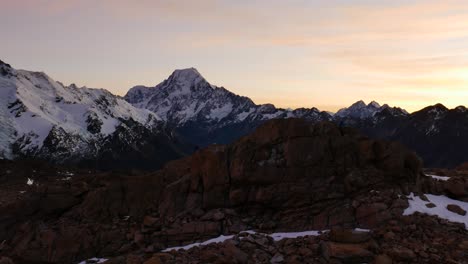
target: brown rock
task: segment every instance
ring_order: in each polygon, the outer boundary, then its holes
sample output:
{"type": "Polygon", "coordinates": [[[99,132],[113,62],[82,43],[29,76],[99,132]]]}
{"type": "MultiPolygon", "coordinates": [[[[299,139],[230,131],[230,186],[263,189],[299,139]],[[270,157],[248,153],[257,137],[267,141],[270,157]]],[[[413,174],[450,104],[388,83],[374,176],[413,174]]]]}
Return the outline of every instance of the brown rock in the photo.
{"type": "Polygon", "coordinates": [[[392,259],[388,256],[384,254],[383,254],[376,256],[376,257],[374,261],[374,264],[392,264],[392,259]]]}
{"type": "Polygon", "coordinates": [[[412,250],[407,248],[400,247],[398,248],[393,248],[390,252],[391,256],[395,259],[403,261],[411,261],[415,259],[416,257],[416,256],[412,250]]]}
{"type": "Polygon", "coordinates": [[[211,263],[221,258],[221,257],[218,251],[214,249],[208,249],[208,248],[201,251],[200,252],[200,260],[204,263],[211,263]]]}
{"type": "Polygon", "coordinates": [[[392,217],[387,209],[387,205],[383,203],[372,203],[374,204],[362,205],[356,209],[356,218],[359,224],[365,227],[375,227],[392,217]]]}
{"type": "Polygon", "coordinates": [[[432,203],[428,203],[424,205],[428,208],[432,208],[436,207],[436,205],[432,203]]]}
{"type": "Polygon", "coordinates": [[[466,211],[459,206],[458,205],[450,204],[445,207],[450,211],[458,214],[464,216],[466,215],[466,211]]]}
{"type": "Polygon", "coordinates": [[[334,260],[339,260],[346,263],[354,263],[371,262],[374,258],[373,253],[366,249],[366,246],[362,244],[346,244],[330,242],[323,242],[322,245],[322,254],[324,258],[328,261],[334,260]]]}
{"type": "Polygon", "coordinates": [[[144,235],[139,231],[136,231],[134,235],[134,241],[136,244],[140,244],[143,243],[144,239],[144,235]]]}
{"type": "Polygon", "coordinates": [[[150,227],[157,223],[159,219],[154,217],[149,216],[145,216],[143,220],[143,221],[144,226],[150,227]]]}
{"type": "Polygon", "coordinates": [[[210,220],[213,221],[219,221],[223,219],[224,219],[225,215],[224,214],[221,210],[217,209],[213,209],[215,210],[211,210],[201,217],[200,219],[204,221],[210,220]]]}
{"type": "Polygon", "coordinates": [[[171,254],[165,253],[155,253],[150,259],[146,260],[143,264],[160,264],[167,263],[168,261],[173,259],[173,257],[171,254]]]}
{"type": "Polygon", "coordinates": [[[6,257],[0,257],[0,264],[14,264],[14,263],[10,258],[6,257]]]}
{"type": "Polygon", "coordinates": [[[300,247],[302,248],[299,248],[298,252],[301,256],[308,257],[309,257],[315,254],[313,250],[309,248],[305,247],[300,247]]]}
{"type": "Polygon", "coordinates": [[[131,254],[129,255],[128,255],[126,260],[126,264],[142,264],[143,262],[143,261],[142,257],[138,255],[131,254]]]}
{"type": "Polygon", "coordinates": [[[461,178],[450,178],[449,180],[444,182],[444,187],[446,191],[447,192],[455,198],[460,199],[466,197],[468,197],[468,191],[466,187],[465,180],[461,178]]]}
{"type": "Polygon", "coordinates": [[[370,238],[370,234],[369,232],[361,231],[356,231],[352,229],[333,228],[330,232],[329,235],[331,241],[343,243],[362,243],[368,241],[370,238]]]}
{"type": "Polygon", "coordinates": [[[224,255],[233,262],[236,263],[247,263],[248,259],[248,254],[247,254],[235,246],[234,244],[230,243],[225,243],[225,245],[221,250],[223,254],[224,255]]]}
{"type": "Polygon", "coordinates": [[[395,239],[395,235],[396,237],[395,233],[394,233],[390,231],[384,234],[384,238],[387,240],[391,240],[395,239]]]}
{"type": "Polygon", "coordinates": [[[462,249],[468,251],[468,240],[464,240],[466,241],[463,241],[458,245],[460,249],[462,249]]]}

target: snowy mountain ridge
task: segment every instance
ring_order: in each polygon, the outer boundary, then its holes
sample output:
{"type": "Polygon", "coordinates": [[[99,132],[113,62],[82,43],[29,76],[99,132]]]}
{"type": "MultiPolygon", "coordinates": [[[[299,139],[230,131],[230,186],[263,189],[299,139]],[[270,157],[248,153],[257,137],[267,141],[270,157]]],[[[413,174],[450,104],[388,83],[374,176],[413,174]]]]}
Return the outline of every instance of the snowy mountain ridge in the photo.
{"type": "Polygon", "coordinates": [[[53,159],[79,159],[84,157],[88,159],[96,157],[108,138],[113,136],[118,128],[127,128],[133,123],[150,130],[156,129],[162,123],[160,118],[150,110],[136,108],[122,99],[103,89],[79,88],[75,85],[65,86],[53,80],[43,72],[34,72],[23,70],[16,70],[6,63],[0,62],[0,119],[2,126],[0,134],[0,156],[9,159],[20,156],[32,156],[45,157],[53,159]]]}
{"type": "Polygon", "coordinates": [[[408,115],[407,111],[403,109],[394,107],[394,108],[390,107],[389,105],[385,104],[381,106],[380,104],[375,101],[373,101],[366,105],[364,101],[360,100],[349,107],[340,109],[334,116],[340,118],[352,118],[361,120],[374,117],[378,113],[382,111],[387,109],[394,112],[394,114],[401,115],[408,115]]]}

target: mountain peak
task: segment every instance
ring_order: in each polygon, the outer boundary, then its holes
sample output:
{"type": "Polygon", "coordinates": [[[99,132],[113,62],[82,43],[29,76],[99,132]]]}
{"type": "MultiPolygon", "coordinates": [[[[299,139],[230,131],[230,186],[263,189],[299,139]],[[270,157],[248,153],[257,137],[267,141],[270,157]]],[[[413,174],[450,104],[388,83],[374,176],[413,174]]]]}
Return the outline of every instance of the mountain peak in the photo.
{"type": "Polygon", "coordinates": [[[360,100],[356,102],[350,106],[350,108],[354,108],[358,107],[359,108],[366,107],[366,105],[364,101],[362,100],[360,100]]]}
{"type": "Polygon", "coordinates": [[[337,117],[342,117],[340,118],[348,117],[360,119],[365,119],[374,116],[374,114],[385,108],[375,101],[373,101],[368,104],[366,104],[363,100],[359,100],[353,104],[349,107],[340,109],[336,114],[337,117]]]}
{"type": "Polygon", "coordinates": [[[6,63],[1,60],[0,61],[0,66],[4,66],[3,65],[9,68],[11,68],[11,65],[6,63]]]}
{"type": "Polygon", "coordinates": [[[172,80],[177,80],[186,83],[197,83],[205,80],[203,76],[200,74],[196,68],[191,67],[191,68],[180,69],[176,69],[170,76],[169,79],[172,80]]]}
{"type": "Polygon", "coordinates": [[[378,102],[374,101],[372,101],[366,106],[371,107],[371,106],[375,108],[380,108],[381,106],[378,102]]]}

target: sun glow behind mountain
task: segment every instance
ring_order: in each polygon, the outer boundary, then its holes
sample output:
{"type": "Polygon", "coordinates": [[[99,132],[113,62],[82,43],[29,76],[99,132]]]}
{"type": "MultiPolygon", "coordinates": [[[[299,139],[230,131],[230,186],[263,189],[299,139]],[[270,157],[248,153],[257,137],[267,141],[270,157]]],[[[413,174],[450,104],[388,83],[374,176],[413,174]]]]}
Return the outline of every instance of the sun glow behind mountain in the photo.
{"type": "Polygon", "coordinates": [[[93,87],[103,87],[121,95],[136,84],[155,85],[176,68],[195,67],[214,84],[226,87],[234,92],[251,97],[258,103],[271,103],[284,107],[314,107],[333,111],[361,99],[368,101],[374,100],[400,106],[411,111],[439,102],[451,107],[466,104],[468,96],[468,7],[465,1],[368,1],[364,0],[300,1],[153,1],[29,0],[0,0],[0,34],[5,37],[2,42],[2,59],[20,68],[43,70],[56,79],[93,87]]]}

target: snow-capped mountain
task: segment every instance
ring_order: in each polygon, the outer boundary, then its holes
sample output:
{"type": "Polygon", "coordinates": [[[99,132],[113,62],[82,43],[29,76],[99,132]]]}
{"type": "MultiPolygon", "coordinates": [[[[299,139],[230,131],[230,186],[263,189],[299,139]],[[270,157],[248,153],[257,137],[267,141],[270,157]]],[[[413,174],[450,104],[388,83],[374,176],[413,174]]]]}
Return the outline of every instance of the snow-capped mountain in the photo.
{"type": "Polygon", "coordinates": [[[74,84],[67,86],[53,80],[43,72],[34,72],[22,70],[16,70],[4,62],[0,62],[0,154],[3,158],[30,157],[42,158],[60,163],[72,163],[98,159],[110,149],[127,147],[135,149],[137,143],[136,139],[140,138],[142,130],[147,130],[158,136],[164,131],[164,122],[154,113],[148,110],[135,108],[124,100],[103,89],[78,88],[74,84]]]}
{"type": "Polygon", "coordinates": [[[355,119],[362,120],[374,117],[378,113],[382,112],[384,110],[388,110],[391,114],[401,116],[407,115],[409,113],[405,110],[400,108],[393,107],[393,108],[386,104],[381,105],[375,101],[373,101],[366,105],[362,100],[360,100],[349,107],[340,109],[334,116],[334,118],[342,118],[355,119]]]}
{"type": "Polygon", "coordinates": [[[179,132],[185,136],[192,143],[203,146],[212,143],[227,143],[251,131],[262,122],[275,118],[302,117],[315,121],[331,120],[331,115],[315,108],[290,110],[277,108],[272,104],[257,105],[249,98],[237,95],[222,87],[218,87],[211,84],[194,68],[189,68],[174,71],[166,80],[154,87],[136,86],[129,90],[125,97],[127,101],[137,107],[153,111],[165,121],[177,127],[179,132]]]}

